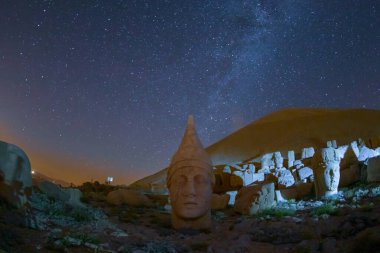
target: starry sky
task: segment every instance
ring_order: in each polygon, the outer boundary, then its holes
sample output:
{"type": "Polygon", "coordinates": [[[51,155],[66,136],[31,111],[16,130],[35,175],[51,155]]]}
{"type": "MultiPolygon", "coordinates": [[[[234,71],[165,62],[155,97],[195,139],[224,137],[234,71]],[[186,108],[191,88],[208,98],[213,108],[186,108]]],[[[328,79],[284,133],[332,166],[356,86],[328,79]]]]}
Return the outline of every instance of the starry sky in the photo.
{"type": "Polygon", "coordinates": [[[166,167],[180,142],[188,114],[193,113],[198,133],[204,145],[208,146],[256,119],[276,110],[289,107],[380,108],[380,1],[354,0],[341,1],[281,0],[222,0],[218,1],[200,0],[183,1],[177,0],[75,1],[31,0],[0,0],[0,139],[21,146],[29,156],[33,169],[53,177],[76,183],[93,180],[103,181],[108,176],[114,176],[116,184],[127,184],[166,167]]]}

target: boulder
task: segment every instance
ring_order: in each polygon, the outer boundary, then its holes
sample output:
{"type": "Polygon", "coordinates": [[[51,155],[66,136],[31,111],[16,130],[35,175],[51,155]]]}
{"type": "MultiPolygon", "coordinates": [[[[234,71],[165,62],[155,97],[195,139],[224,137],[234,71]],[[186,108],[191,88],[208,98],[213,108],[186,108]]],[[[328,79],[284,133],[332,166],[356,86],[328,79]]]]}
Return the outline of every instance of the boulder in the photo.
{"type": "Polygon", "coordinates": [[[252,215],[269,208],[273,207],[275,204],[275,190],[274,183],[264,183],[262,184],[258,184],[245,187],[240,189],[236,197],[234,208],[235,211],[242,214],[247,214],[252,215]]]}
{"type": "Polygon", "coordinates": [[[367,171],[367,181],[370,182],[380,182],[380,156],[375,156],[377,157],[373,157],[368,160],[367,171]]]}
{"type": "Polygon", "coordinates": [[[113,191],[108,194],[106,200],[109,204],[118,205],[126,204],[131,206],[148,207],[152,207],[153,205],[152,201],[148,200],[150,199],[140,192],[132,190],[126,189],[119,189],[114,191],[113,191]]]}
{"type": "Polygon", "coordinates": [[[302,168],[297,171],[298,173],[299,178],[301,181],[305,180],[310,177],[313,176],[313,170],[309,167],[304,167],[302,168]]]}
{"type": "Polygon", "coordinates": [[[211,203],[211,209],[214,210],[222,210],[227,208],[230,199],[230,195],[226,194],[215,194],[215,192],[212,196],[211,203]]]}
{"type": "Polygon", "coordinates": [[[291,172],[291,171],[284,169],[280,171],[279,171],[277,176],[278,178],[278,187],[281,188],[287,188],[295,184],[295,180],[291,172]]]}
{"type": "Polygon", "coordinates": [[[10,204],[14,206],[19,207],[23,206],[27,202],[27,198],[31,193],[32,181],[31,172],[31,168],[29,160],[27,156],[23,150],[16,146],[5,142],[0,141],[0,197],[4,198],[10,204]]]}

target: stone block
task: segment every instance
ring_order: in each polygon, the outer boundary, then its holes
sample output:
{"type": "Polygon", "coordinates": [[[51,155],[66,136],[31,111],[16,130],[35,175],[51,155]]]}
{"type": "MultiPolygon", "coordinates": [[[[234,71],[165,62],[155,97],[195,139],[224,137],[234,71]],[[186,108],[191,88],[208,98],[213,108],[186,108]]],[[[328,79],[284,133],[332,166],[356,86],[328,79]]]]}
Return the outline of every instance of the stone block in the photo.
{"type": "Polygon", "coordinates": [[[212,195],[211,204],[211,209],[214,210],[222,210],[227,208],[230,199],[230,195],[226,194],[214,194],[212,195]]]}
{"type": "Polygon", "coordinates": [[[309,167],[304,167],[300,169],[297,172],[300,180],[302,181],[312,176],[313,176],[313,170],[309,167]]]}
{"type": "Polygon", "coordinates": [[[373,157],[368,160],[367,171],[367,181],[370,182],[380,182],[380,156],[375,156],[377,157],[373,157]]]}
{"type": "Polygon", "coordinates": [[[234,205],[237,193],[239,192],[237,191],[229,191],[225,193],[229,195],[229,200],[228,204],[232,206],[233,205],[234,205]]]}
{"type": "Polygon", "coordinates": [[[339,187],[345,187],[350,185],[356,182],[360,181],[361,176],[360,173],[360,169],[359,164],[354,164],[349,167],[349,168],[341,170],[340,173],[340,178],[339,187]]]}
{"type": "Polygon", "coordinates": [[[263,210],[273,207],[275,204],[275,189],[273,183],[265,183],[261,184],[253,185],[241,188],[236,197],[234,208],[235,211],[242,214],[248,214],[250,215],[255,214],[263,210]]]}

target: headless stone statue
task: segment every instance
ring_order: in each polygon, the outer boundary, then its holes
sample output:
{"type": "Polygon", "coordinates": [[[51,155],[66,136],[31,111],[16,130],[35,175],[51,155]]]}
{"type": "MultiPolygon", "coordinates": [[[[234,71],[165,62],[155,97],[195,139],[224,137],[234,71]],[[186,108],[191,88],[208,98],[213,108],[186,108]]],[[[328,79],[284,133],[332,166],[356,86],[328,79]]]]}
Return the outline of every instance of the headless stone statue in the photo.
{"type": "Polygon", "coordinates": [[[177,151],[172,158],[167,175],[167,184],[169,191],[170,200],[172,205],[172,226],[176,229],[194,229],[203,230],[211,228],[211,204],[212,190],[215,179],[214,177],[212,163],[199,140],[195,131],[192,116],[189,116],[187,127],[181,143],[177,151]]]}

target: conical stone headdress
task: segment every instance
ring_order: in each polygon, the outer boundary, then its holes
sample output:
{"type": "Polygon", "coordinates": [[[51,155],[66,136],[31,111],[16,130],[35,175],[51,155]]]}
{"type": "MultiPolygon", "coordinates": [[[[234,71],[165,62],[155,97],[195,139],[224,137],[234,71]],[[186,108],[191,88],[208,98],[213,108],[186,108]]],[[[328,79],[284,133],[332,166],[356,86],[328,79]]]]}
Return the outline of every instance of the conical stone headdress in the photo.
{"type": "Polygon", "coordinates": [[[204,169],[211,174],[213,182],[213,169],[211,160],[202,145],[198,137],[194,127],[193,118],[191,114],[188,119],[187,127],[184,134],[182,141],[178,149],[172,158],[169,168],[167,176],[167,183],[169,187],[172,175],[178,170],[184,167],[196,167],[204,169]]]}

